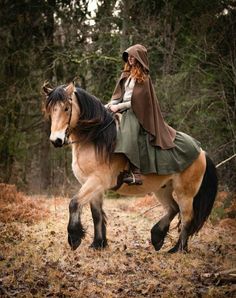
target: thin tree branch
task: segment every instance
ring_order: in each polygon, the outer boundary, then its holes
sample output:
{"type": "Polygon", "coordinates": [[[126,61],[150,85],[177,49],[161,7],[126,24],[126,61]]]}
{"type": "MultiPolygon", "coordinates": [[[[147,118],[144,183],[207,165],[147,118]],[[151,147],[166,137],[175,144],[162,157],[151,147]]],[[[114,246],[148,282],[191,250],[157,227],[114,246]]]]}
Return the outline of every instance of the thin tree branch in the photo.
{"type": "Polygon", "coordinates": [[[114,62],[119,63],[120,63],[120,59],[108,56],[103,56],[105,55],[100,56],[96,55],[92,55],[85,57],[79,60],[75,58],[71,58],[71,61],[77,64],[80,64],[87,60],[94,59],[105,60],[114,62]]]}
{"type": "Polygon", "coordinates": [[[236,157],[236,154],[233,155],[225,160],[216,165],[216,169],[217,168],[224,164],[232,159],[236,157]]]}
{"type": "Polygon", "coordinates": [[[142,216],[150,211],[155,208],[161,206],[161,204],[159,203],[157,204],[156,204],[153,206],[149,208],[140,214],[142,216]]]}

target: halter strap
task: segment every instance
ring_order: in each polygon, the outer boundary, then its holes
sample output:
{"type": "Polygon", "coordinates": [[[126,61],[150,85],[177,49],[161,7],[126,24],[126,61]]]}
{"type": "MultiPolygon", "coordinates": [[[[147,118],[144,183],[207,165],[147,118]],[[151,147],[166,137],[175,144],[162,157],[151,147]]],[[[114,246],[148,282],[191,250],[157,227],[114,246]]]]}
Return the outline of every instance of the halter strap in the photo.
{"type": "Polygon", "coordinates": [[[71,99],[70,112],[69,118],[68,120],[67,127],[65,132],[65,136],[64,145],[69,145],[80,142],[78,141],[69,141],[69,137],[72,130],[70,127],[70,124],[72,116],[72,98],[68,98],[70,101],[71,99]]]}

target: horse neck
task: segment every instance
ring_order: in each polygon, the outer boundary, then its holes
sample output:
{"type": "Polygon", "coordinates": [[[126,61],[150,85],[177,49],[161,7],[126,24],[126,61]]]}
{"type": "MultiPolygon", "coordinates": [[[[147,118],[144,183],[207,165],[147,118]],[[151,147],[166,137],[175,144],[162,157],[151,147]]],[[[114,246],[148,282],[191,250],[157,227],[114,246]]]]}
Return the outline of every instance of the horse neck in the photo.
{"type": "Polygon", "coordinates": [[[74,145],[75,144],[77,144],[79,146],[81,143],[77,134],[78,133],[73,132],[73,129],[69,137],[69,139],[70,143],[74,145]]]}
{"type": "Polygon", "coordinates": [[[72,131],[69,138],[72,146],[72,155],[75,152],[83,152],[83,154],[87,152],[85,151],[88,150],[91,154],[91,152],[95,152],[95,147],[93,143],[94,142],[85,142],[81,141],[77,133],[72,131]]]}

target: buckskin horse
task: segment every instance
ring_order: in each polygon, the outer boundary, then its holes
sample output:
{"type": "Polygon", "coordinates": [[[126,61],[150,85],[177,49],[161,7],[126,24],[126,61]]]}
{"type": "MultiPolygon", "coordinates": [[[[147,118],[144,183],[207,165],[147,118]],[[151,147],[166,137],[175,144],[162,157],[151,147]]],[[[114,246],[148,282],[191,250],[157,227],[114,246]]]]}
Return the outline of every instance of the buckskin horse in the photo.
{"type": "MultiPolygon", "coordinates": [[[[117,125],[114,118],[97,98],[80,88],[76,88],[73,83],[52,88],[45,84],[43,88],[45,95],[45,111],[51,119],[51,129],[50,140],[56,148],[68,144],[72,145],[72,169],[75,176],[82,186],[78,192],[71,200],[69,206],[68,241],[73,251],[81,244],[81,240],[85,237],[85,231],[81,222],[82,207],[89,203],[91,210],[94,226],[94,237],[91,247],[99,249],[107,247],[106,228],[106,216],[103,210],[103,196],[105,191],[118,186],[120,175],[127,167],[128,162],[124,155],[114,153],[114,147],[116,139],[117,125]]],[[[211,212],[216,195],[218,182],[215,165],[202,149],[199,155],[186,169],[181,172],[168,175],[148,174],[142,176],[143,184],[137,186],[121,185],[116,191],[123,195],[144,195],[152,191],[166,210],[166,214],[151,228],[151,240],[155,249],[159,251],[163,244],[171,223],[175,216],[180,212],[181,228],[178,241],[168,252],[187,251],[188,238],[200,230],[211,212]]]]}

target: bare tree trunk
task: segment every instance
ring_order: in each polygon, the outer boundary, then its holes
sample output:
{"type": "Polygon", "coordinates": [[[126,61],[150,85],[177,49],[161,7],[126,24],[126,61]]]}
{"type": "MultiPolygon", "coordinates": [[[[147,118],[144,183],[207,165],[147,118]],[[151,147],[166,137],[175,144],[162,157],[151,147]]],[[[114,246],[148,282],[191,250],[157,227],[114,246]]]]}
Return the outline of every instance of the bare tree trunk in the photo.
{"type": "Polygon", "coordinates": [[[178,32],[180,28],[178,21],[175,17],[173,12],[173,8],[171,3],[167,2],[165,8],[164,30],[163,35],[164,45],[165,49],[163,63],[163,74],[164,76],[171,73],[173,66],[173,57],[176,46],[176,37],[178,32]]]}
{"type": "MultiPolygon", "coordinates": [[[[41,191],[47,190],[51,185],[51,175],[50,144],[49,140],[50,130],[50,123],[46,120],[44,120],[42,137],[41,138],[41,143],[40,166],[40,187],[41,191]]],[[[46,63],[45,67],[46,71],[46,76],[47,80],[52,81],[53,77],[53,66],[52,68],[53,60],[53,50],[52,50],[54,42],[54,16],[53,16],[55,9],[56,4],[55,0],[48,0],[48,6],[46,9],[45,14],[47,18],[47,25],[45,29],[45,34],[47,41],[47,47],[44,53],[46,63]]]]}
{"type": "Polygon", "coordinates": [[[51,185],[51,169],[50,150],[50,144],[49,140],[50,128],[50,124],[48,121],[44,120],[43,126],[43,130],[41,138],[41,142],[40,161],[40,190],[43,191],[47,190],[51,185]]]}
{"type": "Polygon", "coordinates": [[[129,12],[131,5],[131,4],[130,0],[123,0],[121,4],[121,9],[123,18],[122,19],[122,29],[120,37],[120,50],[122,53],[125,49],[129,47],[129,42],[131,37],[129,33],[129,12]]]}

